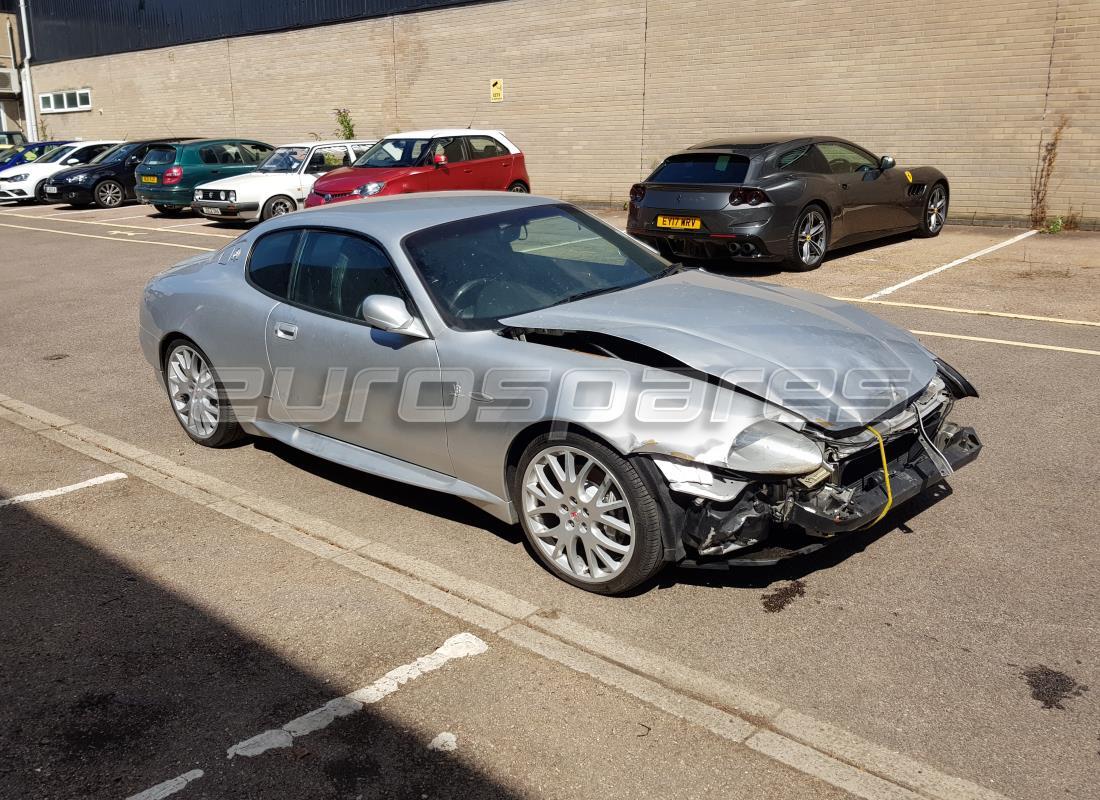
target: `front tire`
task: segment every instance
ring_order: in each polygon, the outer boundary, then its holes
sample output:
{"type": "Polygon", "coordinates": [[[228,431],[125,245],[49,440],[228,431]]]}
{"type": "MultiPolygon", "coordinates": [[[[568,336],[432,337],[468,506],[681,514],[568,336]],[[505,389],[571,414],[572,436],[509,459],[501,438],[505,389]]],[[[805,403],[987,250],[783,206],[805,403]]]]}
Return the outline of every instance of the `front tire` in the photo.
{"type": "Polygon", "coordinates": [[[936,183],[930,191],[923,210],[921,222],[917,230],[918,238],[933,238],[939,235],[945,225],[947,216],[949,196],[946,187],[943,183],[936,183]]]}
{"type": "Polygon", "coordinates": [[[520,523],[533,550],[551,572],[568,583],[591,592],[609,595],[622,594],[654,577],[663,565],[662,517],[654,494],[636,468],[607,446],[571,431],[563,436],[544,434],[531,441],[519,459],[512,487],[520,523]]]}
{"type": "Polygon", "coordinates": [[[829,232],[827,214],[820,205],[810,205],[800,213],[789,235],[784,260],[784,267],[796,271],[810,271],[820,266],[823,261],[827,248],[829,232]]]}
{"type": "Polygon", "coordinates": [[[516,181],[511,184],[506,191],[513,193],[520,193],[529,194],[530,190],[527,185],[520,181],[516,181]]]}
{"type": "Polygon", "coordinates": [[[273,217],[284,215],[297,210],[297,205],[292,198],[285,196],[276,196],[267,200],[263,207],[261,215],[261,221],[265,221],[273,217]]]}
{"type": "Polygon", "coordinates": [[[50,199],[45,191],[46,180],[41,180],[36,186],[34,192],[34,202],[41,204],[46,204],[50,203],[50,199]]]}
{"type": "Polygon", "coordinates": [[[93,191],[93,201],[98,208],[107,209],[111,209],[121,206],[125,199],[125,191],[122,185],[117,181],[111,179],[107,179],[96,185],[93,191]]]}
{"type": "Polygon", "coordinates": [[[172,409],[185,432],[195,442],[206,447],[217,448],[229,446],[243,438],[244,432],[236,420],[221,383],[209,359],[197,345],[187,339],[178,339],[171,344],[167,350],[163,366],[164,382],[172,409]]]}

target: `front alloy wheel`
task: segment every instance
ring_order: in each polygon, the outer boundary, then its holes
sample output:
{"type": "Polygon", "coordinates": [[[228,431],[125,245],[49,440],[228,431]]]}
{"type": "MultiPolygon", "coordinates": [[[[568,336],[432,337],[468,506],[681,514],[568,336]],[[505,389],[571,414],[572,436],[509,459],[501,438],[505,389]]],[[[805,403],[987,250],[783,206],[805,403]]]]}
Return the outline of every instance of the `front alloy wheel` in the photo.
{"type": "Polygon", "coordinates": [[[122,204],[125,196],[122,185],[116,181],[112,180],[104,180],[95,187],[94,194],[95,203],[101,208],[115,208],[122,204]]]}
{"type": "Polygon", "coordinates": [[[530,445],[521,460],[516,498],[522,526],[537,556],[564,580],[593,592],[612,594],[626,591],[651,577],[660,568],[662,552],[660,518],[651,493],[632,465],[602,445],[570,433],[564,440],[543,435],[530,445]]]}
{"type": "Polygon", "coordinates": [[[220,447],[239,439],[243,434],[224,398],[215,373],[206,356],[195,346],[188,342],[178,342],[170,350],[165,362],[165,382],[171,404],[178,420],[190,438],[203,446],[220,447]]]}
{"type": "Polygon", "coordinates": [[[940,233],[946,221],[948,206],[948,198],[946,189],[942,183],[934,186],[928,197],[919,231],[920,235],[925,238],[935,237],[940,233]]]}
{"type": "Polygon", "coordinates": [[[268,200],[265,204],[262,213],[262,219],[266,220],[270,218],[287,214],[297,210],[297,206],[291,198],[284,196],[277,196],[268,200]]]}

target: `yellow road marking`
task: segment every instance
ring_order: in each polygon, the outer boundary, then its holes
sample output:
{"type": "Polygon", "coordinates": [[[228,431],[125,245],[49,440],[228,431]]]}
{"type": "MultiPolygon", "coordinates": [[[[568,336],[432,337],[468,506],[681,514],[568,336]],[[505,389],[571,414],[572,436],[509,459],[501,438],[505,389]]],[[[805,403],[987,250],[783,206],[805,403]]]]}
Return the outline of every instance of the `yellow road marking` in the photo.
{"type": "Polygon", "coordinates": [[[145,245],[154,245],[165,246],[209,252],[213,252],[216,248],[203,247],[138,239],[120,239],[116,237],[81,233],[13,224],[0,223],[0,227],[37,231],[87,238],[94,238],[117,243],[121,242],[145,245]]]}
{"type": "MultiPolygon", "coordinates": [[[[161,232],[168,232],[183,235],[205,236],[212,237],[232,239],[238,238],[238,235],[177,230],[169,231],[165,228],[124,224],[117,223],[110,221],[92,220],[62,219],[57,221],[75,224],[108,225],[118,228],[129,228],[146,231],[161,232]]],[[[7,212],[0,212],[0,216],[18,217],[39,220],[44,219],[38,216],[7,212]]]]}
{"type": "Polygon", "coordinates": [[[833,299],[845,302],[862,303],[937,311],[953,313],[990,316],[1023,320],[1086,326],[1100,327],[1100,322],[1002,312],[976,309],[958,308],[924,304],[908,303],[895,301],[873,300],[843,297],[833,297],[833,299]]]}
{"type": "Polygon", "coordinates": [[[909,332],[918,335],[954,339],[1027,348],[1048,350],[1089,355],[1100,356],[1100,351],[1085,349],[1007,340],[945,333],[915,330],[909,332]]]}

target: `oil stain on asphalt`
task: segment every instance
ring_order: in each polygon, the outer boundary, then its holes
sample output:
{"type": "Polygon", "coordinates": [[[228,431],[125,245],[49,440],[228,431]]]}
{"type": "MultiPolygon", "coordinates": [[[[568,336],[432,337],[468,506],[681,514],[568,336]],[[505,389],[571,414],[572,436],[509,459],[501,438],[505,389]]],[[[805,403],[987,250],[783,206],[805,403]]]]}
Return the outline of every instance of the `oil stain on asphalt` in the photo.
{"type": "Polygon", "coordinates": [[[1023,671],[1022,676],[1027,682],[1030,689],[1032,698],[1041,703],[1044,709],[1055,709],[1064,710],[1064,701],[1073,698],[1082,696],[1089,688],[1080,684],[1070,676],[1062,672],[1050,668],[1044,665],[1034,666],[1023,671]]]}
{"type": "Polygon", "coordinates": [[[801,580],[793,580],[789,584],[780,587],[769,593],[761,594],[761,602],[766,613],[777,613],[782,611],[797,598],[805,595],[806,584],[801,580]]]}

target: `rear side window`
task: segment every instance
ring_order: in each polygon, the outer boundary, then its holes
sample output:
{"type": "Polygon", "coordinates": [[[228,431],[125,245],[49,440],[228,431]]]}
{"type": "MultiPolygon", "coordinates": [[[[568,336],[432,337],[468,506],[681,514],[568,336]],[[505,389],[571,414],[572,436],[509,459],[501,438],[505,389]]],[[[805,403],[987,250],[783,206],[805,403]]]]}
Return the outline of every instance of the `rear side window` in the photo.
{"type": "Polygon", "coordinates": [[[144,159],[143,163],[152,166],[171,164],[175,162],[176,156],[176,149],[172,147],[166,147],[158,146],[149,150],[144,159]]]}
{"type": "Polygon", "coordinates": [[[733,183],[742,183],[747,175],[750,162],[748,158],[733,154],[691,153],[671,156],[656,170],[649,180],[664,183],[714,184],[733,183]]]}
{"type": "Polygon", "coordinates": [[[284,299],[288,297],[292,266],[300,234],[297,229],[272,233],[262,237],[255,245],[249,258],[248,277],[255,286],[268,293],[284,299]]]}
{"type": "Polygon", "coordinates": [[[822,173],[830,173],[828,164],[818,149],[812,145],[804,145],[781,154],[777,160],[776,171],[788,171],[822,173]]]}
{"type": "Polygon", "coordinates": [[[484,136],[472,136],[467,139],[471,160],[475,160],[501,157],[509,154],[509,151],[499,142],[492,137],[484,136]]]}
{"type": "Polygon", "coordinates": [[[245,159],[237,145],[233,143],[218,143],[201,147],[199,151],[200,161],[205,164],[233,164],[252,163],[245,159]]]}
{"type": "Polygon", "coordinates": [[[380,294],[402,297],[403,293],[399,281],[387,256],[377,245],[356,236],[329,231],[307,231],[296,267],[289,297],[291,301],[324,313],[359,320],[362,303],[369,295],[380,294]]]}
{"type": "Polygon", "coordinates": [[[259,163],[265,160],[274,148],[272,148],[260,143],[248,142],[242,142],[240,145],[240,150],[248,163],[259,163]]]}

